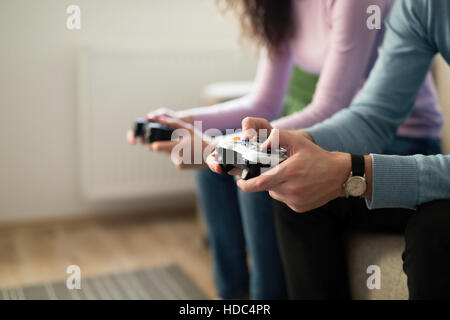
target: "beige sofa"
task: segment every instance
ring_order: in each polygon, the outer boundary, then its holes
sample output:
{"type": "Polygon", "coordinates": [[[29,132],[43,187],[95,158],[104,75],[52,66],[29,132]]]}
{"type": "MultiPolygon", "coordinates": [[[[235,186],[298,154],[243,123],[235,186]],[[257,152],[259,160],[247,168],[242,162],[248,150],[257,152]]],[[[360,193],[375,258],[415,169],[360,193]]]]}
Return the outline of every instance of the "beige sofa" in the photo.
{"type": "MultiPolygon", "coordinates": [[[[357,234],[350,234],[348,238],[348,255],[350,270],[350,277],[353,299],[408,299],[407,280],[406,276],[403,272],[401,255],[404,247],[404,238],[400,235],[374,234],[359,233],[357,234]],[[370,275],[366,271],[369,265],[376,265],[380,267],[381,273],[381,288],[369,290],[367,286],[367,280],[370,275]]],[[[450,68],[439,56],[434,65],[433,70],[440,99],[446,119],[446,125],[443,135],[444,139],[443,142],[444,152],[450,153],[450,90],[450,68]]],[[[249,87],[249,83],[220,83],[211,85],[205,89],[205,98],[206,102],[211,104],[232,99],[242,95],[249,87]]]]}
{"type": "MultiPolygon", "coordinates": [[[[402,261],[401,256],[404,246],[404,240],[403,236],[387,235],[356,234],[349,237],[349,255],[352,292],[355,299],[408,299],[407,279],[402,270],[402,261]],[[381,282],[381,289],[368,290],[366,283],[368,275],[365,268],[371,264],[379,265],[382,271],[381,282]]],[[[433,67],[433,71],[443,113],[445,118],[446,125],[443,132],[443,148],[445,153],[450,153],[450,93],[448,89],[450,86],[450,68],[442,58],[438,57],[435,62],[433,67]]]]}

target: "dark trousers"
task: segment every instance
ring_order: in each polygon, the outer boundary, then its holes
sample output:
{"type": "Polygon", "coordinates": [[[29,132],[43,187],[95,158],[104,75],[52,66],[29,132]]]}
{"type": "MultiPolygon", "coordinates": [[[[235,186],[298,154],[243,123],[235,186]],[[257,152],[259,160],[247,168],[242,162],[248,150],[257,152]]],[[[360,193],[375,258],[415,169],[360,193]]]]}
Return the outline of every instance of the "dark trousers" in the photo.
{"type": "Polygon", "coordinates": [[[274,202],[277,233],[290,299],[350,299],[350,295],[345,244],[346,233],[351,230],[378,232],[392,232],[404,234],[406,242],[405,249],[402,255],[403,261],[403,269],[408,277],[409,299],[450,299],[450,200],[435,201],[420,206],[417,211],[402,209],[390,209],[368,210],[363,199],[337,199],[322,207],[306,213],[296,213],[281,202],[274,202]]]}

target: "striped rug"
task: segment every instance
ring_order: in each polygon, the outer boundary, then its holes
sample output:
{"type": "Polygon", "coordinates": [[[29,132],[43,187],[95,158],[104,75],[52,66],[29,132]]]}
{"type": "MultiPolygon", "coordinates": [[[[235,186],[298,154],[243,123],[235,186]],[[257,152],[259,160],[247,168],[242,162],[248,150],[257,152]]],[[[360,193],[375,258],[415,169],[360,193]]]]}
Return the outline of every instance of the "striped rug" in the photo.
{"type": "Polygon", "coordinates": [[[0,288],[0,300],[116,300],[154,300],[185,299],[189,300],[200,299],[207,299],[207,297],[177,265],[170,265],[165,267],[137,270],[125,273],[114,273],[81,279],[81,289],[68,290],[65,281],[54,282],[45,284],[21,287],[7,288],[0,288]]]}

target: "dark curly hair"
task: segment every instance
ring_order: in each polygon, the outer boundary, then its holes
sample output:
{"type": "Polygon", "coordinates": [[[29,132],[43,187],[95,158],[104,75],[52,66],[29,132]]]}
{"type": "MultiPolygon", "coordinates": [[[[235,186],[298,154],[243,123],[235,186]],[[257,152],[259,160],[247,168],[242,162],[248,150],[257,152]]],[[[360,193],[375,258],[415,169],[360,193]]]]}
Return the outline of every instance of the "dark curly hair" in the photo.
{"type": "Polygon", "coordinates": [[[282,43],[290,38],[294,35],[294,25],[293,4],[292,0],[219,0],[220,3],[223,4],[225,9],[233,9],[240,19],[241,27],[243,34],[253,40],[259,45],[264,45],[274,49],[278,49],[282,43]]]}

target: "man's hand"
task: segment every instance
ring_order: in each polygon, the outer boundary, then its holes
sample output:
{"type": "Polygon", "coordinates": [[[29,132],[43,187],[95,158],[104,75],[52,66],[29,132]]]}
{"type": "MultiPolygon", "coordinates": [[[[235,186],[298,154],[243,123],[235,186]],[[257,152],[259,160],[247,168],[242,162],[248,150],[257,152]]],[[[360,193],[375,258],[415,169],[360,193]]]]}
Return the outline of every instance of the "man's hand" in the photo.
{"type": "Polygon", "coordinates": [[[243,130],[242,136],[245,138],[250,139],[258,135],[265,135],[265,137],[267,137],[271,134],[272,127],[269,121],[263,118],[259,118],[247,117],[242,120],[241,126],[242,124],[242,132],[243,130]]]}
{"type": "MultiPolygon", "coordinates": [[[[263,137],[265,140],[271,132],[272,127],[269,121],[263,118],[246,117],[242,121],[242,132],[238,135],[243,139],[247,139],[249,140],[263,137]]],[[[214,172],[218,173],[222,173],[222,168],[217,161],[217,154],[214,150],[207,158],[206,162],[209,168],[214,172]]],[[[242,170],[238,168],[235,168],[227,173],[234,176],[240,177],[242,170]]]]}
{"type": "MultiPolygon", "coordinates": [[[[256,137],[262,135],[266,137],[271,133],[272,127],[269,121],[263,118],[246,117],[242,121],[242,133],[239,134],[240,137],[244,139],[251,139],[256,137]]],[[[216,173],[222,173],[223,171],[220,165],[217,161],[217,154],[214,150],[206,159],[206,163],[211,170],[216,173]]],[[[242,170],[237,168],[236,168],[227,173],[231,175],[240,176],[242,170]]]]}
{"type": "Polygon", "coordinates": [[[351,158],[349,154],[327,151],[314,144],[310,135],[302,131],[290,131],[273,129],[269,137],[262,147],[270,147],[272,143],[278,139],[280,146],[289,150],[290,157],[278,166],[255,178],[245,181],[240,179],[236,184],[245,192],[255,192],[267,190],[273,198],[285,203],[296,212],[306,212],[321,206],[336,198],[344,195],[343,186],[349,176],[351,169],[351,158]]]}

